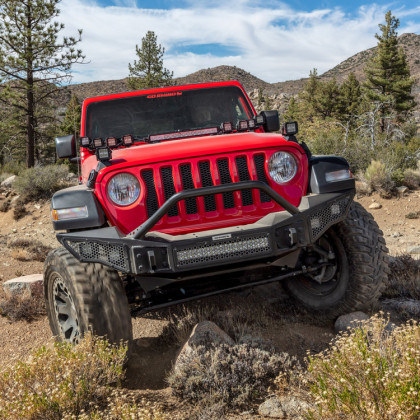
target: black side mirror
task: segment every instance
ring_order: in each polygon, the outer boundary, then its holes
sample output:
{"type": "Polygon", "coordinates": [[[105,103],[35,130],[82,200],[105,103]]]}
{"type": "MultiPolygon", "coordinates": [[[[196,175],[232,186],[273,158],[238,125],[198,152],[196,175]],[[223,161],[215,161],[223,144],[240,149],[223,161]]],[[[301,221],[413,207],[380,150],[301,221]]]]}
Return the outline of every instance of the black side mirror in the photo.
{"type": "Polygon", "coordinates": [[[65,136],[57,137],[55,139],[56,151],[58,158],[72,158],[77,157],[76,144],[76,143],[74,135],[69,135],[65,136]]]}
{"type": "Polygon", "coordinates": [[[277,110],[274,110],[270,111],[263,111],[259,114],[264,117],[264,122],[263,127],[266,132],[270,132],[279,131],[280,127],[279,115],[277,110]]]}

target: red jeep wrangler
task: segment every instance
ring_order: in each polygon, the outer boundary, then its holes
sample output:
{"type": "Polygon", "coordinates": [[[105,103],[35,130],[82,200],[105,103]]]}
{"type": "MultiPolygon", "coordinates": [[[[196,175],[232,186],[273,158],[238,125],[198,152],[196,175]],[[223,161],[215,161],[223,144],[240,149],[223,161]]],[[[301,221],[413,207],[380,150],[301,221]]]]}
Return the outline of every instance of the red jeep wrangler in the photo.
{"type": "MultiPolygon", "coordinates": [[[[333,156],[312,156],[307,146],[296,139],[297,123],[284,123],[280,134],[274,133],[280,129],[278,111],[265,111],[257,115],[244,89],[236,81],[162,88],[103,96],[85,100],[83,104],[80,142],[81,184],[58,192],[52,198],[52,216],[54,229],[62,231],[57,237],[62,246],[50,253],[45,264],[44,286],[49,320],[53,333],[62,340],[76,342],[90,328],[96,335],[107,335],[111,341],[132,339],[131,312],[143,313],[179,303],[241,288],[281,281],[293,297],[316,313],[330,317],[369,306],[378,298],[387,269],[387,251],[382,234],[371,215],[352,200],[355,192],[354,182],[345,159],[333,156]]],[[[56,138],[57,155],[62,158],[75,158],[77,154],[74,135],[56,138]]]]}

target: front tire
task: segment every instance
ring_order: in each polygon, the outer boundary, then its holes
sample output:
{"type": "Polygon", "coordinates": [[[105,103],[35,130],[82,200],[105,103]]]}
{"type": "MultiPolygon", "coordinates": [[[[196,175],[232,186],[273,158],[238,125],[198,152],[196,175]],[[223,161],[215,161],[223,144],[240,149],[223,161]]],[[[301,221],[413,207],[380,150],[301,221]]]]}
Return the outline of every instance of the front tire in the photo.
{"type": "Polygon", "coordinates": [[[307,275],[296,278],[290,278],[285,281],[285,286],[290,295],[306,307],[317,312],[322,316],[333,319],[342,314],[360,310],[366,310],[373,306],[379,298],[386,278],[388,274],[388,253],[382,233],[372,216],[358,203],[353,202],[346,219],[330,228],[319,240],[319,245],[328,251],[335,252],[335,267],[331,273],[323,278],[319,277],[317,282],[314,278],[307,275]]]}
{"type": "Polygon", "coordinates": [[[98,336],[105,336],[111,343],[118,343],[122,340],[129,343],[132,339],[132,327],[128,301],[118,273],[110,268],[96,263],[81,263],[65,249],[61,247],[49,253],[45,263],[44,280],[44,289],[47,312],[51,329],[53,333],[59,340],[77,344],[84,334],[89,331],[98,336]]]}

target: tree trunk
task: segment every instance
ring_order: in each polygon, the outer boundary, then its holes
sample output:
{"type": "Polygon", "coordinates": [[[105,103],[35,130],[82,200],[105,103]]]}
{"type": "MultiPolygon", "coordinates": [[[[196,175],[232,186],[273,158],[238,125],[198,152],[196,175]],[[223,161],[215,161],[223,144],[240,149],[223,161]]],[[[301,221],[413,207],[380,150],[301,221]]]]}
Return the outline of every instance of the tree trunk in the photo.
{"type": "Polygon", "coordinates": [[[27,103],[27,107],[28,111],[27,118],[27,131],[26,154],[26,164],[27,168],[33,167],[35,163],[35,138],[34,115],[34,104],[33,83],[33,79],[32,75],[28,78],[27,103]]]}

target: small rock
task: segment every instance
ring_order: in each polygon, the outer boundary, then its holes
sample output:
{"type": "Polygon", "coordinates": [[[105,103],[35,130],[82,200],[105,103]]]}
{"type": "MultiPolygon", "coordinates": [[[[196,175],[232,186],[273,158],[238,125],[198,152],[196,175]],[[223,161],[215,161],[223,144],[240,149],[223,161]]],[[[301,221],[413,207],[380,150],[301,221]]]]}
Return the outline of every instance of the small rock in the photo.
{"type": "Polygon", "coordinates": [[[334,326],[336,332],[345,331],[349,328],[356,328],[363,324],[361,321],[368,320],[369,316],[363,312],[357,311],[338,317],[334,326]]]}
{"type": "Polygon", "coordinates": [[[36,205],[35,203],[34,208],[38,210],[41,209],[41,205],[37,204],[36,205]]]}
{"type": "Polygon", "coordinates": [[[35,295],[42,296],[43,294],[43,274],[34,274],[30,275],[19,277],[9,280],[3,283],[3,288],[5,292],[8,296],[12,296],[27,293],[31,296],[35,295]]]}
{"type": "Polygon", "coordinates": [[[398,193],[398,194],[402,196],[408,189],[408,187],[406,186],[399,186],[401,187],[397,187],[396,189],[398,193]]]}
{"type": "Polygon", "coordinates": [[[17,231],[18,230],[14,228],[13,230],[12,228],[12,233],[16,233],[17,231]]]}
{"type": "Polygon", "coordinates": [[[305,419],[304,415],[310,407],[310,405],[304,401],[292,396],[288,396],[280,397],[275,396],[268,399],[260,405],[258,409],[258,413],[263,416],[274,418],[287,419],[305,419]]]}
{"type": "Polygon", "coordinates": [[[22,228],[21,226],[21,230],[25,230],[26,228],[24,225],[22,228]]]}
{"type": "Polygon", "coordinates": [[[382,208],[382,205],[379,203],[375,202],[369,205],[369,209],[378,209],[382,208]]]}
{"type": "Polygon", "coordinates": [[[13,175],[7,178],[3,181],[2,181],[0,185],[3,187],[10,188],[12,187],[16,179],[16,175],[13,175]]]}
{"type": "Polygon", "coordinates": [[[403,236],[400,232],[393,232],[391,236],[395,238],[403,236]]]}
{"type": "Polygon", "coordinates": [[[410,254],[420,254],[420,246],[415,246],[407,248],[407,252],[410,254]]]}

